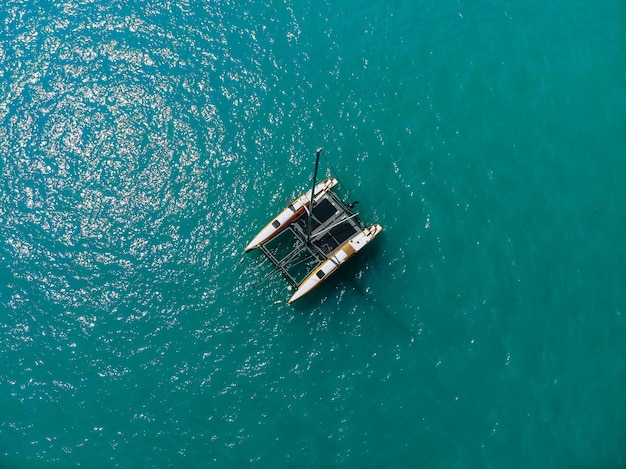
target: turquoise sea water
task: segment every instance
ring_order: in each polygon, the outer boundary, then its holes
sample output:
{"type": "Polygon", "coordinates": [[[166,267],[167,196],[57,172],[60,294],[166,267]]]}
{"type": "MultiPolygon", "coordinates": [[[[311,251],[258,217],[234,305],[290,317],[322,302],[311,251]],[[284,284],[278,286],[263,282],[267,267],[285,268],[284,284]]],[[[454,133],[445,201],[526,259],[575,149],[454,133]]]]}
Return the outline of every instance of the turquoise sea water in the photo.
{"type": "Polygon", "coordinates": [[[64,2],[6,1],[0,6],[0,364],[0,467],[508,467],[624,467],[626,463],[626,211],[626,4],[622,1],[400,1],[120,2],[74,1],[64,2]],[[268,272],[257,252],[243,257],[243,247],[263,224],[309,186],[316,146],[321,146],[366,222],[384,225],[383,235],[313,294],[290,308],[285,282],[280,277],[252,286],[268,272]]]}

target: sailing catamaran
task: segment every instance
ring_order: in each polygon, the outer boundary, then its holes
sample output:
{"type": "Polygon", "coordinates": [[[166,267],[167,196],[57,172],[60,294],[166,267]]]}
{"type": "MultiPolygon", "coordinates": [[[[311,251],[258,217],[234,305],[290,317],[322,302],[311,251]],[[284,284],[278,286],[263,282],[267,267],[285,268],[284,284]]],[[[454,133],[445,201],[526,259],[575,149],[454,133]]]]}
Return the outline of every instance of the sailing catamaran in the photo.
{"type": "Polygon", "coordinates": [[[245,252],[259,248],[295,290],[288,303],[298,300],[322,283],[344,263],[371,241],[383,230],[379,223],[367,227],[352,210],[355,203],[347,204],[331,190],[338,184],[337,178],[329,178],[316,185],[321,147],[316,151],[316,161],[312,189],[296,199],[260,231],[246,247],[245,252]]]}

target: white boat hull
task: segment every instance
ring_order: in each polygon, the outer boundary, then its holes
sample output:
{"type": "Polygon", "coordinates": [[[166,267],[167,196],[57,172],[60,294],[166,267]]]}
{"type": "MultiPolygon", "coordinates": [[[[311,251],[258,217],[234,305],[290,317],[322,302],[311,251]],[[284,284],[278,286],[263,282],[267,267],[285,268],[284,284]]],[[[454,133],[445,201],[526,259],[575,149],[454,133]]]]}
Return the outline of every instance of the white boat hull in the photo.
{"type": "MultiPolygon", "coordinates": [[[[281,232],[291,223],[301,215],[310,204],[311,191],[307,191],[295,200],[284,210],[261,230],[245,248],[246,252],[258,247],[272,238],[281,232]]],[[[324,194],[335,186],[339,182],[334,178],[328,178],[315,186],[314,193],[314,198],[316,201],[324,194]]]]}
{"type": "Polygon", "coordinates": [[[382,226],[375,224],[358,233],[335,250],[328,259],[323,262],[306,277],[301,283],[296,291],[289,300],[288,303],[290,304],[299,299],[321,284],[324,280],[338,269],[340,265],[345,262],[371,241],[382,231],[382,226]]]}

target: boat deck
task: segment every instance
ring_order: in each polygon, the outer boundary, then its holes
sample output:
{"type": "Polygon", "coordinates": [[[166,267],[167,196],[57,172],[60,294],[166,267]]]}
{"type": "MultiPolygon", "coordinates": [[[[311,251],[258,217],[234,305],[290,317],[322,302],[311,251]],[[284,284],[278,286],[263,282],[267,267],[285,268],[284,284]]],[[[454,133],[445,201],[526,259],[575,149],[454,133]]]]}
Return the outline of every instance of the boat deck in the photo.
{"type": "Polygon", "coordinates": [[[259,246],[264,255],[274,264],[293,288],[297,288],[301,281],[320,264],[330,258],[331,254],[346,241],[366,227],[358,217],[358,213],[353,212],[351,206],[346,205],[334,192],[329,191],[320,199],[314,207],[311,219],[311,233],[308,242],[307,237],[309,219],[307,211],[296,219],[280,234],[259,246]]]}

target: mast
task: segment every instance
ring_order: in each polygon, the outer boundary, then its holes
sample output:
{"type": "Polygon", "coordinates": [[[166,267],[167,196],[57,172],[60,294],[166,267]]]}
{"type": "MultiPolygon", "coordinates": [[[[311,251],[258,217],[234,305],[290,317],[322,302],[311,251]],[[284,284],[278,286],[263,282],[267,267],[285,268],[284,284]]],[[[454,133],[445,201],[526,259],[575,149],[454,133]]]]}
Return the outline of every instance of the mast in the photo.
{"type": "Polygon", "coordinates": [[[316,152],[316,159],[312,187],[310,199],[310,205],[308,222],[307,227],[307,240],[306,238],[307,243],[310,243],[311,227],[311,219],[313,214],[314,200],[314,194],[316,183],[320,154],[323,148],[319,147],[316,152]]]}

